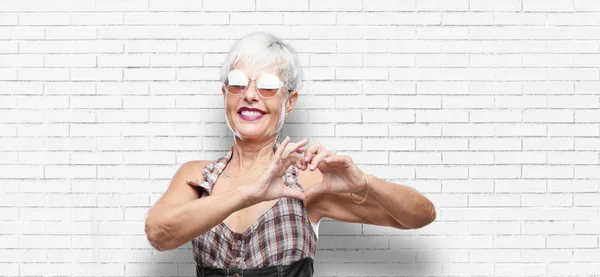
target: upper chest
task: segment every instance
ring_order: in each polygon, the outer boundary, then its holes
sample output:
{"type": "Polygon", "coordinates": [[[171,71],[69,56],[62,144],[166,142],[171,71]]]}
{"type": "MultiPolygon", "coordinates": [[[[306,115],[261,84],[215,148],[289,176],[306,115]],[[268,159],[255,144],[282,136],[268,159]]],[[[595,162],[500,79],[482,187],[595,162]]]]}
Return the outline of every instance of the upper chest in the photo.
{"type": "MultiPolygon", "coordinates": [[[[242,233],[252,226],[257,221],[268,213],[278,205],[279,199],[273,199],[275,200],[263,201],[251,206],[239,210],[232,213],[222,221],[232,232],[242,233]]],[[[232,177],[227,177],[222,174],[218,176],[212,190],[211,195],[223,193],[231,190],[240,185],[248,185],[248,180],[252,180],[255,176],[249,176],[245,179],[241,176],[236,178],[232,177]]],[[[309,187],[319,182],[319,174],[312,171],[306,171],[298,170],[298,176],[296,184],[301,186],[304,191],[309,187]]],[[[304,201],[304,206],[309,220],[314,223],[318,222],[321,218],[314,206],[310,204],[310,201],[304,201]]]]}

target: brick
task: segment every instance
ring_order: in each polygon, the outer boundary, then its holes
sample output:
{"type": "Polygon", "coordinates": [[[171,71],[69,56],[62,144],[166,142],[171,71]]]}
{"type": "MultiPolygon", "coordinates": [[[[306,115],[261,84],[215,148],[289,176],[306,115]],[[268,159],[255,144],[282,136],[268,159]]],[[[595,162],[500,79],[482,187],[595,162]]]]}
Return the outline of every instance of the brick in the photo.
{"type": "Polygon", "coordinates": [[[467,13],[457,12],[455,13],[442,13],[442,25],[492,25],[494,20],[492,13],[467,13]]]}
{"type": "Polygon", "coordinates": [[[337,135],[344,137],[352,137],[356,136],[358,137],[371,136],[375,137],[380,136],[385,136],[388,134],[388,130],[387,125],[383,124],[346,124],[342,125],[337,125],[335,129],[337,135]]]}
{"type": "Polygon", "coordinates": [[[506,179],[515,179],[521,177],[521,168],[518,166],[511,166],[493,165],[488,166],[472,166],[469,170],[469,178],[476,179],[499,179],[497,178],[506,179]]]}
{"type": "Polygon", "coordinates": [[[450,124],[442,126],[442,132],[443,136],[448,137],[460,137],[481,136],[493,136],[494,132],[493,126],[486,125],[482,124],[450,124]]]}
{"type": "Polygon", "coordinates": [[[490,97],[482,96],[444,96],[442,99],[442,107],[451,109],[455,108],[460,109],[467,109],[474,108],[472,109],[491,108],[494,106],[494,99],[490,97]]]}
{"type": "Polygon", "coordinates": [[[416,110],[416,122],[467,122],[469,116],[467,111],[461,110],[416,110]]]}
{"type": "Polygon", "coordinates": [[[54,137],[69,136],[69,126],[65,124],[51,124],[53,125],[47,124],[26,124],[18,126],[18,132],[19,136],[24,137],[54,137]]]}
{"type": "MultiPolygon", "coordinates": [[[[468,66],[469,62],[467,55],[459,54],[423,54],[421,55],[415,55],[416,66],[425,67],[464,67],[468,66]]],[[[411,59],[406,62],[403,62],[402,65],[409,65],[413,63],[411,59]]]]}
{"type": "Polygon", "coordinates": [[[343,110],[339,111],[325,110],[316,110],[314,111],[308,111],[308,118],[309,122],[317,122],[321,123],[334,122],[332,123],[338,122],[361,123],[361,115],[359,110],[343,110]]]}
{"type": "Polygon", "coordinates": [[[153,11],[197,11],[202,10],[202,2],[191,0],[177,0],[173,1],[159,0],[151,0],[148,4],[148,10],[153,11]]]}
{"type": "Polygon", "coordinates": [[[491,0],[470,0],[469,7],[470,11],[521,11],[521,0],[514,0],[504,1],[500,2],[491,0]]]}
{"type": "Polygon", "coordinates": [[[362,140],[362,150],[386,150],[390,151],[397,150],[415,150],[415,143],[413,139],[388,138],[374,138],[362,140]]]}
{"type": "MultiPolygon", "coordinates": [[[[494,21],[496,25],[522,25],[524,26],[539,25],[546,26],[546,15],[549,19],[552,14],[538,13],[525,13],[503,12],[494,12],[494,21]]],[[[496,2],[492,0],[483,0],[490,2],[503,4],[505,3],[509,3],[509,1],[500,2],[496,2]]],[[[520,2],[518,8],[520,11],[520,2]]],[[[517,8],[516,6],[513,8],[517,8]]]]}
{"type": "Polygon", "coordinates": [[[429,109],[437,109],[441,108],[442,102],[442,98],[438,96],[392,96],[389,101],[391,108],[409,108],[424,109],[422,108],[429,109]]]}
{"type": "Polygon", "coordinates": [[[54,26],[45,28],[45,39],[50,40],[93,40],[97,39],[97,29],[93,27],[83,26],[77,26],[63,27],[54,26]]]}
{"type": "Polygon", "coordinates": [[[468,10],[469,4],[469,0],[454,0],[439,2],[441,1],[429,0],[421,1],[416,3],[416,10],[419,11],[425,10],[426,11],[464,11],[468,10]]]}
{"type": "Polygon", "coordinates": [[[14,14],[6,13],[2,15],[0,15],[0,26],[11,26],[18,25],[19,20],[19,16],[18,14],[14,14]]]}
{"type": "Polygon", "coordinates": [[[44,56],[44,60],[46,67],[63,67],[67,68],[80,67],[96,67],[97,63],[96,60],[96,56],[88,54],[75,55],[63,54],[59,54],[57,55],[48,55],[44,56]]]}
{"type": "Polygon", "coordinates": [[[523,169],[523,178],[573,178],[575,174],[572,166],[554,166],[532,165],[524,165],[522,171],[523,169]]]}
{"type": "MultiPolygon", "coordinates": [[[[336,12],[303,12],[301,13],[283,13],[283,24],[286,25],[336,25],[336,12]]],[[[339,16],[337,22],[339,23],[339,16]]]]}
{"type": "MultiPolygon", "coordinates": [[[[392,121],[396,123],[399,122],[414,122],[415,117],[414,112],[410,111],[396,110],[369,110],[365,111],[362,111],[362,122],[388,122],[392,121]]],[[[390,126],[390,133],[394,127],[390,126]]]]}
{"type": "Polygon", "coordinates": [[[545,164],[547,160],[547,154],[542,152],[530,151],[520,151],[503,151],[494,153],[494,163],[497,164],[545,164]]]}
{"type": "Polygon", "coordinates": [[[521,205],[524,207],[532,207],[539,206],[537,207],[553,206],[557,207],[568,206],[573,206],[573,201],[571,195],[551,194],[542,195],[536,194],[525,194],[521,196],[521,205]]]}
{"type": "Polygon", "coordinates": [[[202,10],[205,11],[255,11],[258,4],[256,4],[253,2],[249,2],[236,0],[220,1],[212,0],[207,1],[203,1],[203,5],[202,10]]]}
{"type": "Polygon", "coordinates": [[[392,1],[394,0],[368,0],[363,2],[363,9],[366,11],[415,11],[415,5],[414,1],[406,0],[392,1]]]}
{"type": "Polygon", "coordinates": [[[569,1],[557,0],[546,1],[536,0],[523,0],[523,5],[522,7],[523,11],[551,12],[565,12],[574,11],[574,6],[573,2],[569,1]]]}
{"type": "Polygon", "coordinates": [[[494,164],[494,154],[492,153],[478,151],[476,152],[456,152],[448,152],[442,153],[442,163],[450,165],[455,164],[494,164]]]}
{"type": "Polygon", "coordinates": [[[74,13],[70,14],[71,25],[120,25],[124,23],[123,18],[123,14],[116,12],[100,12],[97,11],[93,12],[86,12],[74,13]]]}

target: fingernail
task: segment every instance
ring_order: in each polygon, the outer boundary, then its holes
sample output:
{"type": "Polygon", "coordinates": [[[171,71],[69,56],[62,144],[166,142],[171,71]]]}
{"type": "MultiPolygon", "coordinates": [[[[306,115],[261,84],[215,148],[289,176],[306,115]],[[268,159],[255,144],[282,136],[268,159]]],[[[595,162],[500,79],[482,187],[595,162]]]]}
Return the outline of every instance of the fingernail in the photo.
{"type": "Polygon", "coordinates": [[[314,170],[314,165],[311,165],[310,168],[312,170],[314,170]]]}

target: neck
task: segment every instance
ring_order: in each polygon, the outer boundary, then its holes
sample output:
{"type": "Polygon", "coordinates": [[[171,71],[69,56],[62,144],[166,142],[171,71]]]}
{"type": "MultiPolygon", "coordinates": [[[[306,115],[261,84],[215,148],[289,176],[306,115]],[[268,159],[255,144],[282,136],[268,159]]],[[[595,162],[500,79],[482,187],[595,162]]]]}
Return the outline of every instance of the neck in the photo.
{"type": "Polygon", "coordinates": [[[277,138],[277,134],[262,140],[257,140],[243,139],[243,140],[236,136],[234,138],[234,142],[232,156],[228,164],[230,171],[242,173],[255,169],[263,169],[267,167],[274,154],[273,148],[277,138]]]}

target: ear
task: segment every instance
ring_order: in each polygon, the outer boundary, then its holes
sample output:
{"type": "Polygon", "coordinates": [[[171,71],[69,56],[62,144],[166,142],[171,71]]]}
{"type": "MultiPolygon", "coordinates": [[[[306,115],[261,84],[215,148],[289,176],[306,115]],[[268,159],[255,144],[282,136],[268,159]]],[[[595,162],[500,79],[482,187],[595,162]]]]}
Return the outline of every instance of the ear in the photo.
{"type": "Polygon", "coordinates": [[[298,96],[298,92],[296,91],[292,91],[290,94],[289,98],[287,99],[286,106],[286,114],[290,114],[293,110],[297,101],[298,96]]]}

